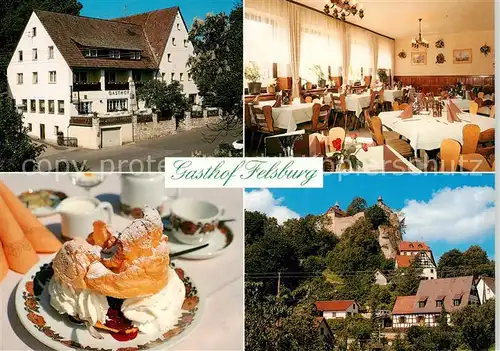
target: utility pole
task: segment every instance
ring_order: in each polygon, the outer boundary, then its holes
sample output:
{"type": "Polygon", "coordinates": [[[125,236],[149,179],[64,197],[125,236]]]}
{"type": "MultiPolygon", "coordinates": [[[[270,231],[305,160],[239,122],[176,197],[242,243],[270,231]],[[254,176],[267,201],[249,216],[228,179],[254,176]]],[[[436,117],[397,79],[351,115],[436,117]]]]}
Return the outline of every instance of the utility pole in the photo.
{"type": "Polygon", "coordinates": [[[281,272],[278,272],[278,280],[277,293],[277,297],[279,297],[280,293],[281,276],[281,272]]]}

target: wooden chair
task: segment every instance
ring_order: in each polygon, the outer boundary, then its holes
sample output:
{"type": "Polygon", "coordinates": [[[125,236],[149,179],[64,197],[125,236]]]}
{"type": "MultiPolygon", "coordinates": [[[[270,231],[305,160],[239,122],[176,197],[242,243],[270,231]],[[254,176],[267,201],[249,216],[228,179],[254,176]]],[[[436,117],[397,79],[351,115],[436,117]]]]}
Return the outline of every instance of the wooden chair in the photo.
{"type": "Polygon", "coordinates": [[[244,109],[245,117],[244,115],[245,121],[245,129],[250,132],[250,142],[249,147],[251,151],[254,141],[255,133],[256,133],[258,129],[254,118],[252,112],[251,107],[252,103],[245,103],[245,111],[244,109]]]}
{"type": "Polygon", "coordinates": [[[490,172],[495,169],[493,169],[485,158],[481,154],[476,153],[464,154],[460,155],[458,162],[459,167],[467,171],[474,172],[490,172]]]}
{"type": "Polygon", "coordinates": [[[334,113],[334,122],[332,126],[335,126],[339,113],[344,120],[344,129],[346,130],[347,128],[349,113],[346,106],[346,97],[345,93],[333,97],[334,113]]]}
{"type": "Polygon", "coordinates": [[[346,132],[343,128],[339,127],[334,127],[329,130],[328,137],[328,144],[327,151],[332,152],[337,151],[333,149],[333,147],[332,142],[337,139],[341,139],[343,145],[345,139],[346,133],[346,132]]]}
{"type": "Polygon", "coordinates": [[[477,96],[477,98],[479,98],[483,99],[484,97],[484,92],[479,92],[477,96]]]}
{"type": "Polygon", "coordinates": [[[475,152],[480,154],[484,156],[485,158],[489,159],[495,152],[495,130],[494,128],[490,128],[480,133],[477,148],[475,152]]]}
{"type": "MultiPolygon", "coordinates": [[[[383,130],[382,132],[385,139],[386,140],[398,139],[402,139],[402,136],[398,133],[394,131],[385,131],[383,130]]],[[[365,109],[364,113],[365,124],[371,132],[372,129],[371,124],[371,116],[374,111],[370,109],[365,109]]]]}
{"type": "Polygon", "coordinates": [[[490,115],[489,113],[490,118],[495,118],[495,105],[492,105],[490,108],[490,115]]]}
{"type": "Polygon", "coordinates": [[[382,145],[387,144],[393,148],[406,159],[412,159],[414,156],[414,151],[407,141],[399,139],[394,139],[386,140],[383,133],[382,128],[382,124],[381,120],[378,116],[374,116],[370,118],[370,131],[373,139],[376,145],[382,145]]]}
{"type": "Polygon", "coordinates": [[[440,148],[440,172],[455,172],[458,165],[458,161],[460,156],[461,147],[459,142],[453,139],[446,139],[442,141],[440,148]]]}
{"type": "Polygon", "coordinates": [[[469,113],[476,115],[478,111],[479,107],[477,103],[475,101],[471,101],[469,104],[469,113]]]}
{"type": "Polygon", "coordinates": [[[392,104],[392,109],[393,111],[397,111],[400,110],[399,103],[400,102],[394,101],[392,104]]]}
{"type": "Polygon", "coordinates": [[[402,111],[406,109],[409,105],[408,103],[403,103],[399,105],[399,110],[403,110],[402,111]]]}
{"type": "Polygon", "coordinates": [[[470,154],[475,153],[477,148],[480,135],[480,127],[475,124],[468,124],[463,127],[463,142],[461,154],[470,154]]]}
{"type": "Polygon", "coordinates": [[[322,132],[328,129],[328,125],[331,109],[330,105],[322,105],[319,103],[315,103],[312,108],[313,112],[312,119],[311,117],[311,122],[304,123],[299,125],[299,129],[304,129],[313,133],[316,132],[322,132]]]}
{"type": "Polygon", "coordinates": [[[274,128],[274,122],[272,116],[272,107],[267,105],[260,107],[253,105],[251,105],[252,112],[256,122],[257,126],[257,130],[261,135],[257,147],[256,151],[258,152],[259,149],[265,134],[266,135],[272,135],[279,134],[279,132],[283,132],[278,128],[274,128]]]}

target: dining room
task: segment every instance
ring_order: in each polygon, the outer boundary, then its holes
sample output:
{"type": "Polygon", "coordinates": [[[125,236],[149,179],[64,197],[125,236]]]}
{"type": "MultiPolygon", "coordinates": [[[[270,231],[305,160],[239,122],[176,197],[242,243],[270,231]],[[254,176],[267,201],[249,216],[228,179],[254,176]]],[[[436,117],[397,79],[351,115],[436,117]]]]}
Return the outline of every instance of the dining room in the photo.
{"type": "Polygon", "coordinates": [[[286,157],[323,157],[326,171],[388,172],[455,171],[493,171],[495,141],[494,0],[467,2],[442,1],[332,0],[245,0],[244,34],[245,90],[244,95],[245,117],[245,148],[247,156],[286,157]]]}

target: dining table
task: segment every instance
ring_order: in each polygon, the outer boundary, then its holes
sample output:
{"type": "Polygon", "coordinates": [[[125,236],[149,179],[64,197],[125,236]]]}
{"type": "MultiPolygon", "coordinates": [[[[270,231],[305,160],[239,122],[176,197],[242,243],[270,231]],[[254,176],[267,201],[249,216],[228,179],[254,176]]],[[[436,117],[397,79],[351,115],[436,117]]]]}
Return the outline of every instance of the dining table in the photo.
{"type": "Polygon", "coordinates": [[[286,130],[288,133],[297,130],[297,124],[303,123],[311,121],[313,113],[313,108],[314,103],[295,103],[297,104],[283,105],[280,107],[273,107],[272,111],[272,115],[275,127],[286,130]]]}
{"type": "MultiPolygon", "coordinates": [[[[360,94],[350,94],[346,96],[346,107],[348,111],[355,112],[357,118],[359,118],[364,108],[370,107],[370,98],[371,96],[369,92],[364,92],[360,94]]],[[[334,93],[333,96],[340,96],[340,93],[334,93]]]]}
{"type": "Polygon", "coordinates": [[[444,139],[454,139],[463,144],[463,127],[468,124],[477,124],[482,132],[488,129],[495,128],[495,119],[479,115],[476,115],[465,112],[459,113],[458,116],[461,121],[452,123],[447,120],[446,110],[445,108],[441,117],[433,117],[432,114],[413,115],[412,118],[404,119],[399,118],[401,111],[380,112],[379,116],[383,125],[390,130],[394,131],[408,139],[417,156],[418,150],[432,150],[439,149],[441,144],[444,139]]]}
{"type": "Polygon", "coordinates": [[[387,102],[393,102],[396,100],[394,99],[401,98],[403,95],[403,91],[398,89],[387,89],[385,90],[384,91],[383,100],[387,102]]]}
{"type": "MultiPolygon", "coordinates": [[[[181,197],[188,197],[212,202],[225,209],[225,218],[234,220],[227,223],[234,235],[234,241],[219,256],[204,260],[190,260],[179,257],[173,259],[176,266],[185,270],[206,300],[204,309],[200,315],[200,322],[188,335],[170,348],[177,350],[244,350],[244,246],[243,223],[243,193],[241,189],[219,189],[180,189],[181,197]]],[[[10,271],[1,283],[0,322],[0,350],[51,350],[31,335],[23,326],[16,313],[14,303],[16,288],[23,275],[10,271]]],[[[16,194],[29,190],[52,189],[63,192],[69,196],[87,195],[85,190],[72,184],[67,174],[61,173],[17,174],[0,174],[0,179],[16,194]]],[[[115,212],[111,225],[114,230],[121,231],[132,221],[119,215],[120,181],[118,174],[109,174],[103,183],[92,189],[92,196],[112,204],[115,212]]],[[[61,220],[59,215],[51,215],[40,219],[53,233],[60,237],[61,220]]],[[[50,255],[38,255],[42,259],[50,255]]]]}

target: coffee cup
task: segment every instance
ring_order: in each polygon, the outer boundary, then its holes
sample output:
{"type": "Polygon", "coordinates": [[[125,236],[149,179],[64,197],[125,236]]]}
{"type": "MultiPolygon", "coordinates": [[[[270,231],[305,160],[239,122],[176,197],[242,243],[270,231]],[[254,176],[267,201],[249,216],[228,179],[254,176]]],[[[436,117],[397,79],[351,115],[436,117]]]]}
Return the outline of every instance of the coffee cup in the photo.
{"type": "Polygon", "coordinates": [[[93,223],[98,220],[100,220],[110,224],[113,216],[113,208],[111,204],[107,202],[102,202],[95,198],[87,196],[78,196],[74,197],[70,197],[60,202],[56,210],[62,217],[62,222],[61,226],[63,238],[73,239],[78,237],[86,239],[89,234],[93,232],[93,223]]]}
{"type": "Polygon", "coordinates": [[[169,221],[171,226],[171,231],[176,239],[183,243],[192,245],[201,244],[208,242],[217,229],[219,222],[224,214],[225,210],[209,202],[187,198],[181,198],[176,200],[171,204],[169,221]]]}

